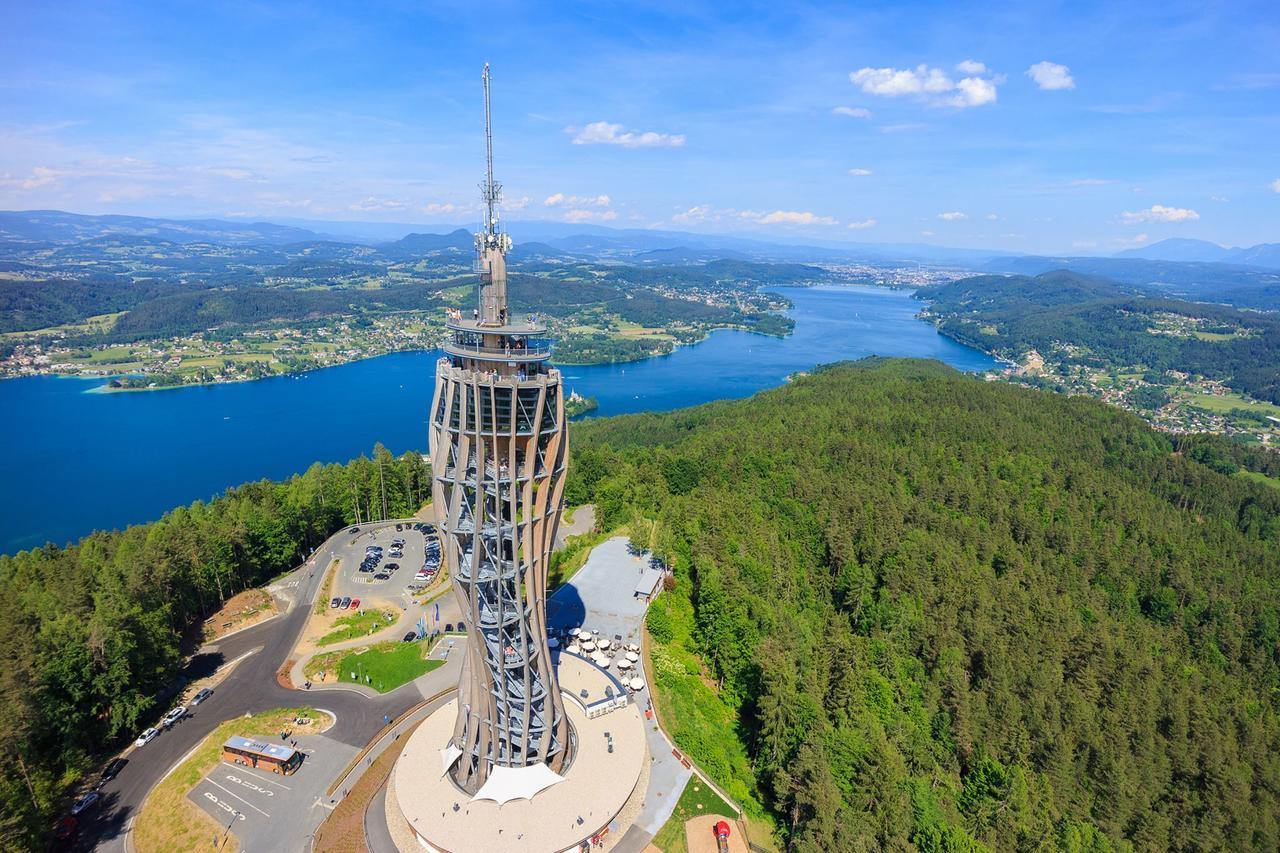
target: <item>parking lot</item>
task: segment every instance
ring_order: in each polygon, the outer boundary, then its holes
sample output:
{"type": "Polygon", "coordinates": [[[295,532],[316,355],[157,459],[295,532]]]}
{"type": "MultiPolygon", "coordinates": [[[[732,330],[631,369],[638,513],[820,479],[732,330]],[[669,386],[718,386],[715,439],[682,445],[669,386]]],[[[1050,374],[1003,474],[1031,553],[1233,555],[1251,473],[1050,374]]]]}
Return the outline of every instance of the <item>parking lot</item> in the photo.
{"type": "Polygon", "coordinates": [[[221,761],[187,794],[189,799],[237,836],[244,851],[280,850],[282,843],[303,838],[313,831],[329,813],[329,799],[325,795],[325,789],[358,751],[357,747],[345,744],[321,735],[297,737],[298,748],[306,757],[299,769],[288,776],[221,761]]]}
{"type": "Polygon", "coordinates": [[[361,599],[362,603],[375,600],[390,604],[407,604],[407,586],[425,581],[415,580],[415,573],[424,566],[427,536],[435,540],[435,532],[428,533],[407,523],[398,531],[395,523],[375,528],[363,528],[347,542],[340,552],[340,570],[332,588],[332,596],[342,598],[348,597],[361,599]],[[361,564],[366,555],[366,548],[373,545],[383,548],[381,558],[372,572],[360,572],[361,564]],[[393,542],[396,538],[404,540],[401,556],[393,558],[393,542]],[[400,567],[392,572],[388,570],[389,564],[396,564],[400,567]]]}

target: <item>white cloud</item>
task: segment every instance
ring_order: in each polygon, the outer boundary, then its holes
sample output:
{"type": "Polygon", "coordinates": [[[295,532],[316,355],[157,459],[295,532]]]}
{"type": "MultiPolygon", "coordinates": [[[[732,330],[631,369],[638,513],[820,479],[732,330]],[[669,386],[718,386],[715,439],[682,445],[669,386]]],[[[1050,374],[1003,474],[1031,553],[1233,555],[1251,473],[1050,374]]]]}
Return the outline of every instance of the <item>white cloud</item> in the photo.
{"type": "Polygon", "coordinates": [[[701,221],[714,214],[709,205],[695,205],[672,216],[672,220],[679,222],[688,222],[701,221]]]}
{"type": "Polygon", "coordinates": [[[818,225],[835,225],[839,223],[832,217],[818,215],[808,211],[792,211],[776,210],[767,214],[751,217],[761,224],[779,224],[818,225]]]}
{"type": "Polygon", "coordinates": [[[869,176],[873,173],[871,170],[863,168],[852,168],[847,171],[849,175],[857,177],[869,176]]]}
{"type": "Polygon", "coordinates": [[[961,221],[967,219],[967,214],[957,211],[951,211],[938,214],[938,219],[946,221],[961,221]]]}
{"type": "Polygon", "coordinates": [[[401,210],[410,206],[407,201],[396,199],[387,199],[370,196],[362,200],[348,205],[348,211],[366,212],[388,210],[401,210]]]}
{"type": "Polygon", "coordinates": [[[1269,184],[1269,186],[1274,192],[1280,193],[1280,178],[1278,178],[1269,184]]]}
{"type": "Polygon", "coordinates": [[[1149,235],[1145,233],[1141,233],[1132,238],[1118,238],[1112,241],[1116,245],[1124,247],[1137,247],[1145,244],[1150,240],[1149,235]]]}
{"type": "Polygon", "coordinates": [[[679,223],[735,221],[747,221],[759,224],[815,225],[832,226],[841,224],[835,218],[804,211],[775,210],[771,212],[747,209],[725,208],[716,208],[706,204],[700,204],[679,211],[670,218],[679,223]]]}
{"type": "Polygon", "coordinates": [[[526,207],[534,200],[530,197],[526,195],[515,198],[502,200],[502,208],[509,210],[518,210],[526,207]]]}
{"type": "Polygon", "coordinates": [[[868,119],[872,117],[872,112],[864,108],[844,106],[838,106],[832,109],[832,114],[856,118],[868,119]]]}
{"type": "Polygon", "coordinates": [[[784,223],[788,225],[840,225],[830,216],[820,216],[808,210],[775,210],[770,214],[765,214],[754,221],[764,225],[771,225],[779,223],[784,223]]]}
{"type": "Polygon", "coordinates": [[[877,224],[877,220],[873,218],[869,218],[864,220],[855,222],[850,222],[847,226],[847,228],[857,230],[863,230],[871,228],[877,224]]]}
{"type": "Polygon", "coordinates": [[[989,221],[997,221],[999,218],[997,214],[993,213],[987,213],[984,218],[989,221]]]}
{"type": "Polygon", "coordinates": [[[612,199],[607,195],[603,194],[596,196],[569,196],[558,192],[546,198],[543,202],[544,206],[552,207],[562,205],[569,207],[609,207],[612,199]]]}
{"type": "Polygon", "coordinates": [[[945,71],[922,64],[913,69],[879,68],[863,68],[850,74],[851,81],[866,93],[886,97],[912,96],[932,106],[947,106],[961,108],[979,106],[995,102],[997,98],[997,87],[1004,79],[998,76],[978,76],[990,73],[984,64],[973,60],[965,60],[956,67],[967,76],[955,81],[945,71]]]}
{"type": "Polygon", "coordinates": [[[572,209],[564,212],[563,219],[568,222],[582,222],[595,220],[604,221],[609,221],[617,219],[617,212],[610,210],[603,211],[582,209],[572,209]]]}
{"type": "Polygon", "coordinates": [[[1067,66],[1047,61],[1043,61],[1030,66],[1026,72],[1042,90],[1062,90],[1075,88],[1075,82],[1067,66]]]}
{"type": "Polygon", "coordinates": [[[422,207],[422,212],[429,214],[446,214],[458,212],[461,208],[451,203],[430,203],[422,207]]]}
{"type": "Polygon", "coordinates": [[[651,131],[642,132],[624,131],[622,125],[601,121],[588,123],[584,128],[566,128],[566,132],[574,134],[572,143],[577,145],[598,144],[619,145],[625,147],[680,147],[686,142],[686,136],[682,134],[668,134],[651,131]]]}
{"type": "MultiPolygon", "coordinates": [[[[1228,197],[1217,195],[1211,195],[1210,200],[1220,203],[1226,203],[1230,201],[1228,197]]],[[[1280,184],[1280,179],[1275,183],[1280,184]]],[[[1280,188],[1275,191],[1280,192],[1280,188]]]]}
{"type": "Polygon", "coordinates": [[[919,232],[922,237],[930,237],[935,236],[935,232],[928,230],[923,230],[919,232]]]}
{"type": "Polygon", "coordinates": [[[997,98],[997,91],[995,83],[991,80],[977,77],[967,77],[958,81],[956,85],[959,92],[946,100],[946,104],[959,108],[964,108],[982,105],[995,102],[997,98]]]}
{"type": "Polygon", "coordinates": [[[21,181],[21,188],[25,190],[37,189],[55,183],[64,173],[47,167],[37,166],[32,169],[31,176],[21,181]]]}
{"type": "Polygon", "coordinates": [[[1121,215],[1123,223],[1134,224],[1145,222],[1175,222],[1194,221],[1200,218],[1198,212],[1190,209],[1176,208],[1157,204],[1139,211],[1124,211],[1121,215]]]}

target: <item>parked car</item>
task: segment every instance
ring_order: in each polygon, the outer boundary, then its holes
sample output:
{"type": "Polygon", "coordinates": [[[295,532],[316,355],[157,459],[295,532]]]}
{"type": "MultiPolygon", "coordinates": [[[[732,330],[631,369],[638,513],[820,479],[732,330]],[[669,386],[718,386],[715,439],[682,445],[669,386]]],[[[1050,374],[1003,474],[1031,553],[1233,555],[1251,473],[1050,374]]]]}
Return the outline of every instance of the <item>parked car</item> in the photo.
{"type": "Polygon", "coordinates": [[[117,757],[108,762],[104,768],[100,777],[100,781],[105,783],[116,777],[123,768],[129,761],[121,757],[117,757]]]}
{"type": "Polygon", "coordinates": [[[417,635],[415,631],[411,631],[406,633],[402,639],[403,642],[411,642],[417,639],[417,635]]]}
{"type": "Polygon", "coordinates": [[[396,526],[396,530],[400,532],[403,528],[403,524],[401,523],[397,523],[396,526]]]}
{"type": "Polygon", "coordinates": [[[330,604],[331,608],[339,608],[341,605],[341,598],[337,597],[333,597],[330,604]]]}
{"type": "Polygon", "coordinates": [[[446,623],[444,629],[447,632],[452,632],[454,628],[453,623],[446,623]]]}
{"type": "Polygon", "coordinates": [[[145,730],[135,741],[135,747],[142,747],[156,738],[160,733],[158,729],[153,727],[145,730]]]}
{"type": "Polygon", "coordinates": [[[201,703],[211,696],[214,691],[210,688],[206,687],[197,692],[191,700],[191,705],[195,706],[201,703]]]}
{"type": "Polygon", "coordinates": [[[71,807],[70,812],[71,816],[77,816],[91,808],[100,800],[100,794],[96,792],[90,792],[83,795],[75,801],[71,807]]]}
{"type": "Polygon", "coordinates": [[[163,716],[162,723],[166,729],[186,716],[188,710],[183,706],[177,706],[168,712],[163,716]]]}
{"type": "Polygon", "coordinates": [[[350,528],[348,532],[350,534],[355,534],[359,532],[360,528],[357,526],[350,528]]]}
{"type": "Polygon", "coordinates": [[[350,607],[352,609],[359,609],[360,605],[360,598],[355,598],[351,600],[350,607]]]}
{"type": "Polygon", "coordinates": [[[374,575],[372,579],[380,581],[385,581],[390,579],[390,574],[383,572],[381,572],[374,575]]]}
{"type": "Polygon", "coordinates": [[[340,608],[345,610],[349,608],[351,603],[351,597],[347,596],[348,597],[343,597],[340,603],[340,608]]]}
{"type": "Polygon", "coordinates": [[[387,564],[385,568],[389,571],[395,571],[400,567],[398,563],[391,562],[387,564]]]}

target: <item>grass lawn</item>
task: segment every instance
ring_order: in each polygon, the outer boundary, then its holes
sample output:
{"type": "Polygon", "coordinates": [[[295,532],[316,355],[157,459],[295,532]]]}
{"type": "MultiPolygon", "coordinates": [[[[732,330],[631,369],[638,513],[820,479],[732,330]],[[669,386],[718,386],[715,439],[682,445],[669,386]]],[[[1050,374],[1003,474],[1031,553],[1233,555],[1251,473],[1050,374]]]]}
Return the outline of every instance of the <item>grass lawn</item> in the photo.
{"type": "Polygon", "coordinates": [[[1196,338],[1203,341],[1217,342],[1233,340],[1239,338],[1249,337],[1249,334],[1231,333],[1219,333],[1199,331],[1195,331],[1191,334],[1196,338]]]}
{"type": "Polygon", "coordinates": [[[686,597],[679,590],[660,595],[651,606],[647,621],[651,626],[656,617],[667,626],[672,641],[663,645],[651,637],[647,648],[652,698],[664,728],[675,745],[688,755],[749,814],[764,817],[746,748],[735,734],[738,725],[737,710],[715,691],[713,683],[706,677],[699,659],[689,648],[692,644],[691,627],[694,623],[692,606],[686,597]]]}
{"type": "MultiPolygon", "coordinates": [[[[330,718],[309,708],[269,710],[249,718],[237,717],[218,726],[183,763],[153,789],[144,802],[134,829],[133,846],[141,851],[193,850],[207,847],[213,834],[220,835],[225,828],[186,799],[186,795],[221,758],[221,745],[232,735],[277,738],[282,730],[294,728],[292,721],[295,717],[305,716],[328,725],[330,718]]],[[[236,850],[240,845],[230,840],[224,850],[236,850]]],[[[320,730],[314,722],[307,731],[320,730]]],[[[141,755],[145,758],[145,746],[141,755]]]]}
{"type": "Polygon", "coordinates": [[[317,645],[322,646],[366,636],[394,621],[394,614],[376,609],[372,609],[341,617],[335,621],[335,630],[323,636],[317,641],[317,645]]]}
{"type": "Polygon", "coordinates": [[[338,572],[340,560],[336,558],[332,558],[326,570],[327,574],[323,580],[321,589],[313,608],[313,613],[318,616],[323,615],[329,607],[331,599],[330,594],[334,578],[338,572]]]}
{"type": "Polygon", "coordinates": [[[1275,488],[1280,490],[1280,479],[1268,476],[1260,472],[1242,470],[1237,472],[1238,475],[1275,488]]]}
{"type": "Polygon", "coordinates": [[[684,825],[689,819],[706,814],[716,814],[724,816],[732,820],[737,816],[733,809],[697,776],[692,776],[686,785],[670,818],[653,838],[651,842],[665,853],[687,853],[684,825]]]}
{"type": "Polygon", "coordinates": [[[1191,404],[1210,411],[1224,414],[1235,408],[1245,409],[1262,414],[1280,417],[1280,407],[1270,403],[1259,401],[1250,401],[1240,394],[1230,393],[1222,396],[1207,394],[1190,393],[1186,396],[1191,404]]]}
{"type": "Polygon", "coordinates": [[[391,691],[442,665],[442,660],[427,660],[426,656],[430,649],[430,639],[407,643],[390,641],[379,643],[362,652],[346,654],[338,665],[339,669],[338,678],[340,682],[365,684],[380,692],[391,691]]]}

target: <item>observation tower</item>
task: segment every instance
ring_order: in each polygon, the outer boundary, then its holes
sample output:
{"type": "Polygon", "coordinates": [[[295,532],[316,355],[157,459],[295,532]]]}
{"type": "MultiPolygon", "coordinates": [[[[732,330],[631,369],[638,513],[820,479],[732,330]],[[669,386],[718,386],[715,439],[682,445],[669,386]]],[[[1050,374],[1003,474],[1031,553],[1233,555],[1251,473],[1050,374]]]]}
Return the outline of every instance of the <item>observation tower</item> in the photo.
{"type": "Polygon", "coordinates": [[[528,798],[558,781],[572,754],[572,738],[548,645],[546,618],[546,587],[549,560],[561,514],[568,450],[561,375],[547,364],[551,353],[546,324],[533,316],[514,318],[508,302],[506,256],[513,243],[499,227],[498,210],[502,186],[493,177],[489,66],[483,73],[487,172],[482,188],[487,220],[476,238],[480,279],[477,304],[473,311],[452,313],[446,323],[449,336],[437,368],[430,427],[434,511],[456,598],[467,623],[466,655],[461,672],[453,736],[442,749],[443,768],[461,790],[480,799],[528,798]]]}

